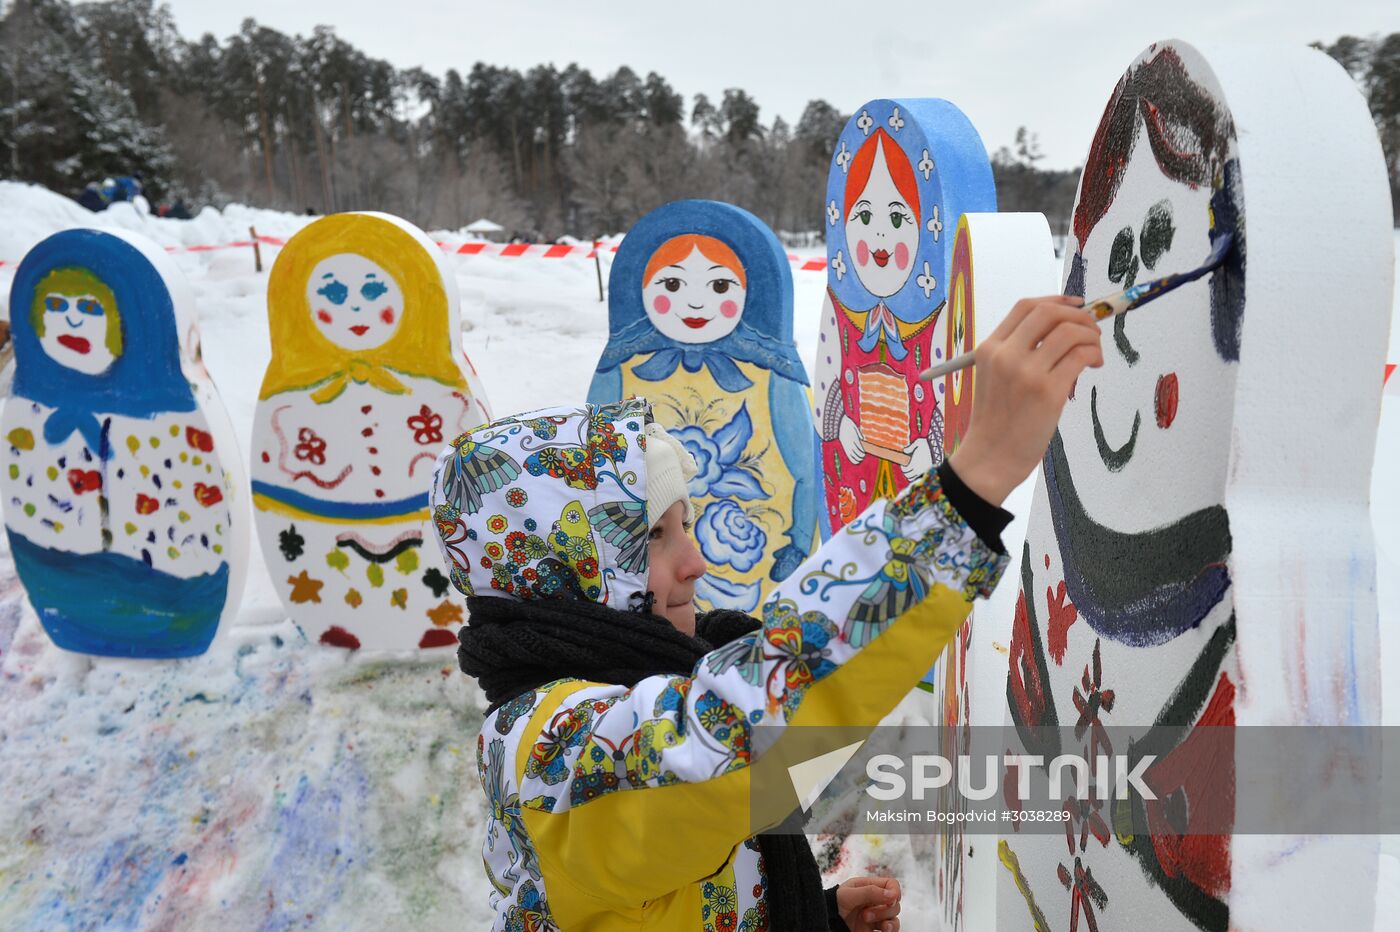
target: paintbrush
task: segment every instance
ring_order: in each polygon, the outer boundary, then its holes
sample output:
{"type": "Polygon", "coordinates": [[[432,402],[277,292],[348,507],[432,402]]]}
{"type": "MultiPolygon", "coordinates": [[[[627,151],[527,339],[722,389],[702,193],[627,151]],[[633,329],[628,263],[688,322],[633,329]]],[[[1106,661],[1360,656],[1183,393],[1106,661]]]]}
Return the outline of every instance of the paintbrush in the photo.
{"type": "MultiPolygon", "coordinates": [[[[1233,233],[1226,232],[1216,240],[1205,262],[1193,270],[1133,285],[1123,291],[1088,302],[1083,306],[1098,322],[1111,318],[1143,305],[1185,284],[1199,279],[1219,267],[1228,255],[1233,243],[1233,233]]],[[[976,349],[975,349],[928,369],[920,373],[919,380],[932,380],[976,364],[976,349]]]]}

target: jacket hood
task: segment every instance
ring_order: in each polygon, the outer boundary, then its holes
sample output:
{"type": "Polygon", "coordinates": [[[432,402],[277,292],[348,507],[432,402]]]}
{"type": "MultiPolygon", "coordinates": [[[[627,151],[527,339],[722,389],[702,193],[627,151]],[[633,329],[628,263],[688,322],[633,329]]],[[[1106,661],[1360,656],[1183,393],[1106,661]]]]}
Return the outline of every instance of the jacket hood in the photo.
{"type": "Polygon", "coordinates": [[[501,419],[463,433],[437,458],[430,499],[437,533],[452,584],[466,596],[494,596],[519,599],[581,599],[625,610],[644,597],[647,587],[649,521],[647,512],[646,427],[652,420],[651,406],[640,398],[602,405],[559,406],[501,419]]]}

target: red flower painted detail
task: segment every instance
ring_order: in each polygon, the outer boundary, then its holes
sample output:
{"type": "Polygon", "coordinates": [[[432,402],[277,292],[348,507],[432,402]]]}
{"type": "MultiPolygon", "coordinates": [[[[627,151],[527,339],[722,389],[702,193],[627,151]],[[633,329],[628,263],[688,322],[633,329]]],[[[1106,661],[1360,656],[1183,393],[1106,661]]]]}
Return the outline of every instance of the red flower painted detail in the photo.
{"type": "Polygon", "coordinates": [[[101,474],[95,470],[83,470],[74,468],[69,470],[67,477],[69,483],[74,493],[80,495],[90,491],[99,491],[102,487],[102,481],[101,474]]]}
{"type": "Polygon", "coordinates": [[[209,433],[198,429],[192,426],[186,426],[186,441],[189,446],[201,452],[208,453],[213,451],[214,447],[213,436],[209,433]]]}
{"type": "Polygon", "coordinates": [[[455,645],[459,642],[457,635],[452,631],[441,629],[429,629],[423,634],[418,645],[422,649],[428,649],[455,645]]]}
{"type": "Polygon", "coordinates": [[[1067,637],[1070,626],[1077,621],[1078,615],[1077,609],[1067,597],[1066,584],[1062,579],[1056,589],[1046,586],[1048,616],[1047,649],[1053,661],[1058,665],[1062,665],[1067,647],[1067,637]]]}
{"type": "Polygon", "coordinates": [[[442,417],[434,412],[426,405],[421,405],[419,414],[407,418],[407,425],[413,432],[415,442],[424,445],[442,443],[443,439],[442,426],[442,417]]]}
{"type": "Polygon", "coordinates": [[[201,506],[208,508],[223,500],[221,489],[217,486],[196,482],[194,486],[194,496],[201,506]]]}
{"type": "Polygon", "coordinates": [[[325,645],[356,650],[361,646],[358,638],[342,627],[333,625],[327,629],[320,635],[319,642],[325,645]]]}
{"type": "Polygon", "coordinates": [[[154,513],[160,506],[159,500],[138,492],[136,502],[136,512],[141,515],[148,515],[154,513]]]}
{"type": "Polygon", "coordinates": [[[1075,739],[1082,739],[1087,729],[1090,736],[1087,756],[1091,759],[1102,753],[1113,754],[1113,748],[1107,732],[1101,720],[1101,713],[1111,713],[1115,703],[1115,690],[1102,688],[1102,668],[1099,639],[1096,639],[1091,664],[1086,664],[1081,679],[1082,693],[1079,687],[1074,688],[1072,699],[1079,715],[1074,727],[1075,739]]]}
{"type": "Polygon", "coordinates": [[[302,427],[298,433],[298,443],[294,450],[294,454],[298,460],[305,461],[317,466],[324,465],[325,459],[326,442],[309,427],[302,427]]]}

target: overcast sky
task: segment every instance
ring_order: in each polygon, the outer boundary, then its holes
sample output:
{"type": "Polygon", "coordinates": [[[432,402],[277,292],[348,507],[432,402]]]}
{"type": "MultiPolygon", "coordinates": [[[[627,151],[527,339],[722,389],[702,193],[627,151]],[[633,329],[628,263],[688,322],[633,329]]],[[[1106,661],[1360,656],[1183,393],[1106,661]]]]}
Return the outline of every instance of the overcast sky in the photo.
{"type": "Polygon", "coordinates": [[[654,69],[689,99],[702,91],[717,100],[726,87],[743,87],[760,103],[765,125],[779,114],[792,125],[809,99],[824,98],[845,112],[874,97],[945,97],[961,107],[979,130],[989,151],[1010,143],[1019,124],[1038,132],[1047,168],[1080,165],[1101,111],[1119,75],[1143,48],[1159,38],[1301,44],[1338,37],[1400,31],[1400,3],[1391,0],[1167,0],[1158,4],[1123,0],[920,2],[894,3],[749,0],[704,0],[694,9],[671,0],[495,0],[167,0],[181,33],[190,39],[209,31],[222,38],[237,31],[245,16],[288,33],[306,34],[323,23],[365,52],[404,68],[420,65],[439,76],[452,66],[465,73],[475,61],[523,69],[546,62],[561,68],[575,61],[600,77],[624,63],[642,75],[654,69]]]}

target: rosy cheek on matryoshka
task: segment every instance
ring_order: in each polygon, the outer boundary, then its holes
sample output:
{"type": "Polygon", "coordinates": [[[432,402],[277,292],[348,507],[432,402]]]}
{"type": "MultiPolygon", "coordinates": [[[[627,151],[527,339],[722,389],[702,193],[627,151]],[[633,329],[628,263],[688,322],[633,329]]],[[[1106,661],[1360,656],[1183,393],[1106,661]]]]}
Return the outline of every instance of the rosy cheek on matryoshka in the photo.
{"type": "Polygon", "coordinates": [[[894,251],[894,257],[897,268],[903,270],[908,268],[910,261],[910,249],[906,244],[901,242],[896,247],[894,251]]]}
{"type": "Polygon", "coordinates": [[[1155,407],[1156,421],[1159,428],[1166,429],[1170,427],[1176,416],[1179,399],[1179,387],[1178,378],[1175,372],[1170,372],[1160,377],[1157,383],[1155,394],[1155,407]]]}

